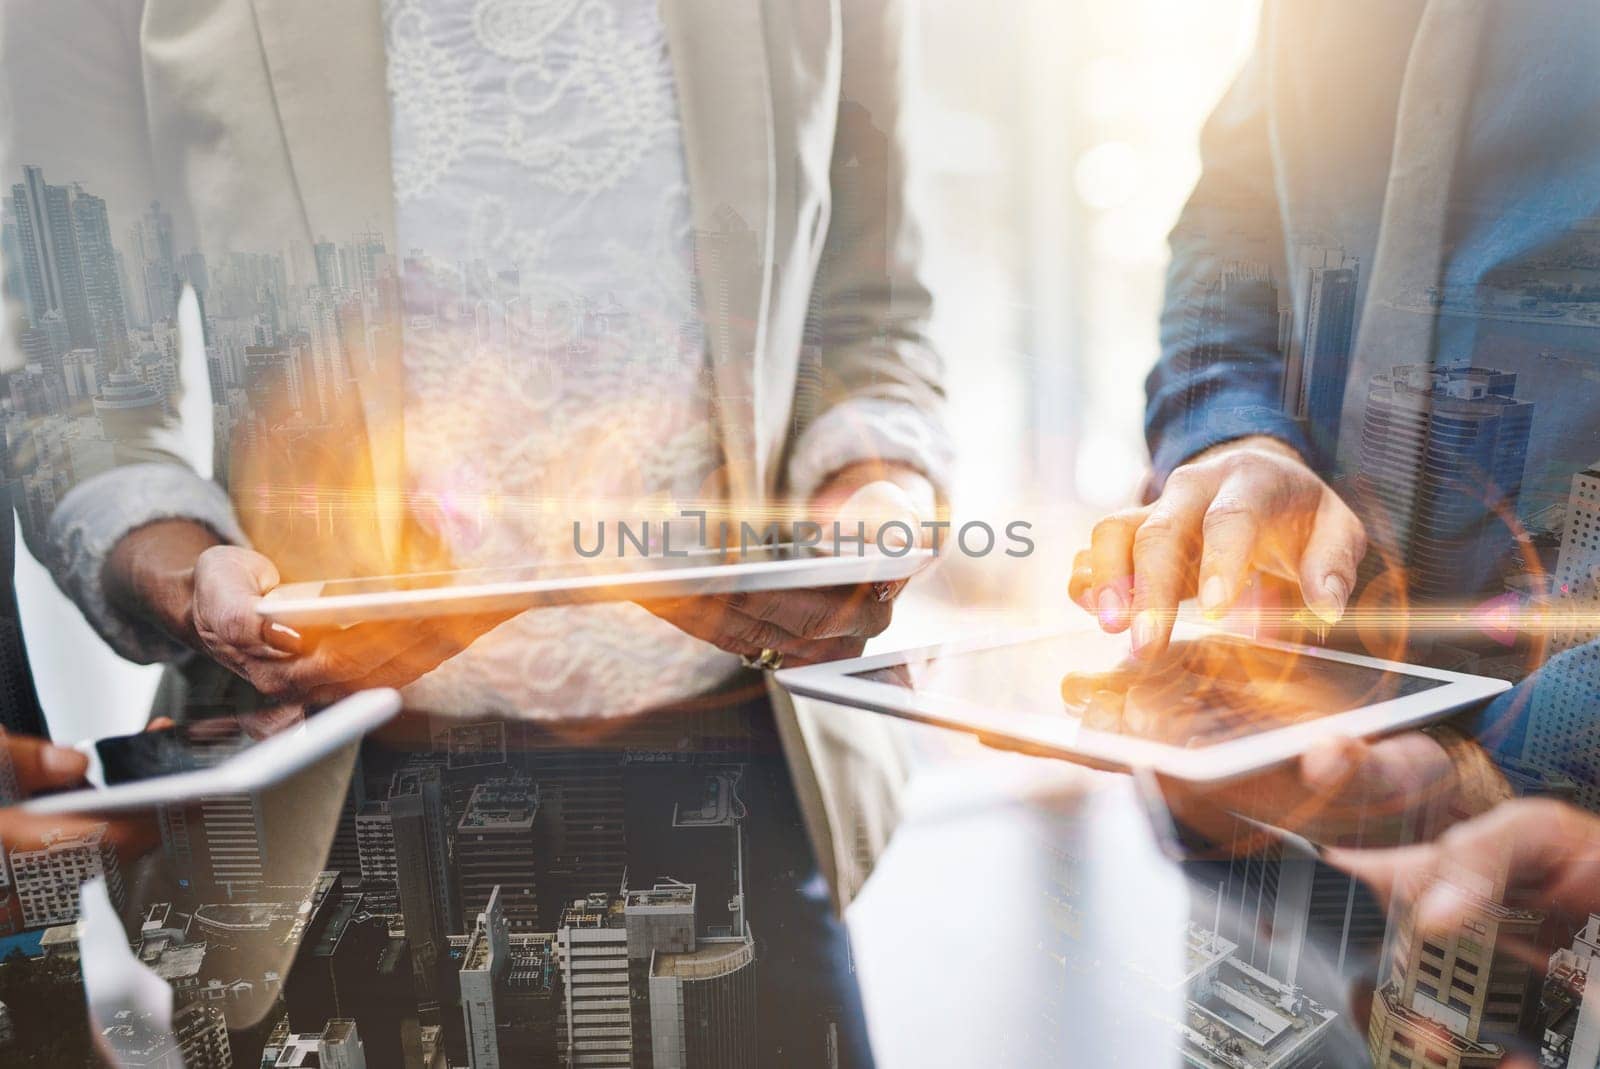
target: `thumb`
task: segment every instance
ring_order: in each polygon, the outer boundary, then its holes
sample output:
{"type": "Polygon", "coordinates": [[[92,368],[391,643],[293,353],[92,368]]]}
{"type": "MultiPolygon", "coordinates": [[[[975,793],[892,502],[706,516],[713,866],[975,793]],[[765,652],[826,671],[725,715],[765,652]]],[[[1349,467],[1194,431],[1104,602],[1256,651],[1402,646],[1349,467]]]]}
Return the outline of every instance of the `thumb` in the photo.
{"type": "Polygon", "coordinates": [[[832,518],[844,528],[853,530],[859,522],[862,527],[864,540],[878,544],[887,552],[900,552],[911,548],[921,542],[923,517],[909,494],[900,486],[890,480],[877,480],[861,486],[839,505],[832,518]]]}
{"type": "MultiPolygon", "coordinates": [[[[16,735],[0,735],[0,765],[10,764],[19,793],[25,797],[44,791],[65,789],[81,783],[87,771],[88,759],[83,753],[68,747],[57,746],[43,739],[16,735]]],[[[0,802],[12,802],[20,799],[0,799],[0,802]]]]}

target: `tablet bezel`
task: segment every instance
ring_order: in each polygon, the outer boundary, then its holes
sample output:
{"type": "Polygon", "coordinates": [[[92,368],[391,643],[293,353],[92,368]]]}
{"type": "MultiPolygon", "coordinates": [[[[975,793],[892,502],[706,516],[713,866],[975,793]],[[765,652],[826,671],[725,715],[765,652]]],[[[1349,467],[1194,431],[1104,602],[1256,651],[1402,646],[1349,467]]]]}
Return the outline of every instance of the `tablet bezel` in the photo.
{"type": "Polygon", "coordinates": [[[193,803],[206,796],[250,793],[266,790],[356,743],[400,714],[402,696],[393,689],[373,689],[352,694],[293,727],[235,753],[209,767],[163,775],[102,788],[86,788],[25,800],[20,811],[32,817],[106,814],[193,803]]]}
{"type": "Polygon", "coordinates": [[[911,691],[901,687],[852,677],[859,674],[939,656],[950,656],[1076,634],[1099,634],[1086,629],[1048,628],[983,637],[783,670],[776,674],[776,681],[796,695],[974,734],[995,745],[1118,771],[1146,769],[1183,781],[1213,783],[1239,778],[1292,760],[1322,739],[1344,737],[1373,738],[1434,722],[1509,690],[1512,684],[1502,680],[1249,636],[1181,621],[1174,626],[1174,637],[1180,639],[1220,633],[1273,650],[1442,681],[1443,686],[1253,735],[1193,749],[1085,729],[1076,722],[1040,714],[996,711],[966,700],[911,691]]]}
{"type": "Polygon", "coordinates": [[[267,619],[295,626],[338,626],[378,620],[419,618],[433,615],[490,613],[539,607],[849,585],[910,578],[937,557],[931,549],[914,548],[896,556],[869,549],[864,552],[796,559],[716,563],[649,571],[614,572],[419,590],[398,590],[322,597],[325,580],[281,585],[257,601],[257,612],[267,619]]]}

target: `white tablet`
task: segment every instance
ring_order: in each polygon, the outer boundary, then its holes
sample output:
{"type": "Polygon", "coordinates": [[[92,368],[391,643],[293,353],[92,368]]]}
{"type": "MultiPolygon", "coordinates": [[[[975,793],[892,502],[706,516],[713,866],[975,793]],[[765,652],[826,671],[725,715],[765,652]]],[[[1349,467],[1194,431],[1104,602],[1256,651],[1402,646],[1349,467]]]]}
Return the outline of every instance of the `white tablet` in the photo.
{"type": "Polygon", "coordinates": [[[257,607],[263,617],[297,627],[337,626],[375,620],[461,614],[491,614],[553,605],[660,599],[713,594],[838,586],[907,579],[933,560],[932,550],[912,549],[896,555],[885,554],[868,545],[859,553],[827,554],[815,549],[790,544],[750,548],[731,557],[723,550],[692,550],[684,556],[643,556],[536,565],[283,584],[259,600],[257,607]]]}
{"type": "Polygon", "coordinates": [[[294,713],[274,712],[196,721],[174,728],[100,742],[97,755],[104,766],[116,763],[123,767],[114,777],[107,767],[107,779],[126,779],[103,788],[89,788],[40,797],[23,802],[21,809],[31,815],[104,814],[190,803],[211,795],[250,793],[267,789],[329,757],[386,724],[401,710],[401,697],[395,690],[379,689],[354,694],[307,718],[294,713]]]}
{"type": "Polygon", "coordinates": [[[776,680],[796,694],[973,733],[996,745],[1118,770],[1146,768],[1187,781],[1223,781],[1291,760],[1325,737],[1376,737],[1437,720],[1510,689],[1504,681],[1291,644],[1253,640],[1180,622],[1170,651],[1151,665],[1130,658],[1128,637],[1089,631],[1039,633],[884,654],[781,671],[776,680]]]}

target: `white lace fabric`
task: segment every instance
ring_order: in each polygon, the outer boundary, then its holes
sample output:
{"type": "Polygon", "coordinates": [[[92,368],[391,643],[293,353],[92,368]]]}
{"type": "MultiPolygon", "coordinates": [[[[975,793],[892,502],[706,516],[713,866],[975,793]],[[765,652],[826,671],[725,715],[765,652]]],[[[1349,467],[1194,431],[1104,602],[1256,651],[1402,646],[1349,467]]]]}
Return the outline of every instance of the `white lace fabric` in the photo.
{"type": "MultiPolygon", "coordinates": [[[[384,0],[405,324],[406,438],[410,477],[459,567],[573,559],[573,521],[582,521],[588,545],[599,520],[639,519],[705,503],[721,463],[703,335],[695,314],[690,204],[673,77],[659,14],[652,0],[384,0]]],[[[701,693],[735,670],[734,660],[630,604],[538,610],[510,621],[409,689],[412,706],[442,713],[544,717],[619,716],[701,693]]]]}

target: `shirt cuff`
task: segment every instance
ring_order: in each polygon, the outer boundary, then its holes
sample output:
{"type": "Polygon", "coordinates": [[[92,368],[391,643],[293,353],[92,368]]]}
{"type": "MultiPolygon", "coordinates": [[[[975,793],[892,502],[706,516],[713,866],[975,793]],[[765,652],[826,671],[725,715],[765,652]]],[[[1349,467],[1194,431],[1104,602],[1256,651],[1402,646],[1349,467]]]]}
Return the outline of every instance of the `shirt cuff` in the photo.
{"type": "Polygon", "coordinates": [[[788,465],[789,493],[797,500],[809,500],[834,474],[856,463],[869,462],[901,463],[917,470],[927,477],[941,500],[946,498],[954,455],[949,436],[936,418],[907,403],[876,398],[848,400],[830,408],[806,429],[798,440],[788,465]]]}
{"type": "Polygon", "coordinates": [[[1167,427],[1151,429],[1152,453],[1152,491],[1158,493],[1172,471],[1203,451],[1226,442],[1257,435],[1271,437],[1284,442],[1309,460],[1311,453],[1310,443],[1302,426],[1275,404],[1264,401],[1260,395],[1248,390],[1226,391],[1208,398],[1205,403],[1172,418],[1167,427]]]}
{"type": "Polygon", "coordinates": [[[47,534],[50,569],[60,587],[79,607],[94,628],[121,656],[142,664],[178,659],[188,653],[188,648],[147,623],[128,618],[109,606],[102,579],[107,559],[119,541],[134,530],[162,520],[188,520],[205,526],[232,545],[248,543],[222,487],[177,464],[144,463],[119,467],[94,476],[72,488],[51,514],[47,534]]]}

